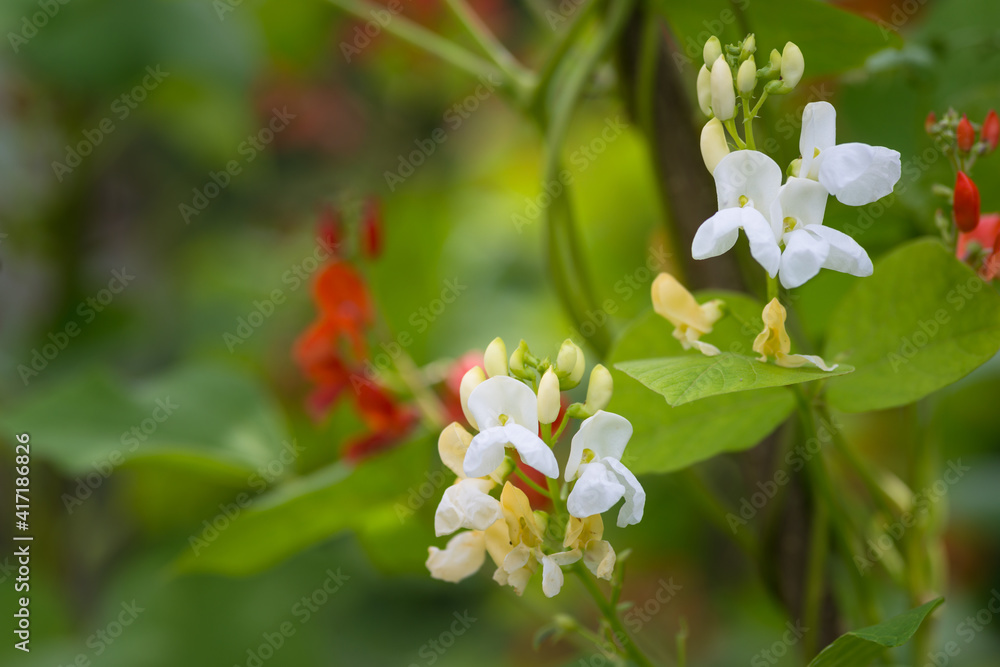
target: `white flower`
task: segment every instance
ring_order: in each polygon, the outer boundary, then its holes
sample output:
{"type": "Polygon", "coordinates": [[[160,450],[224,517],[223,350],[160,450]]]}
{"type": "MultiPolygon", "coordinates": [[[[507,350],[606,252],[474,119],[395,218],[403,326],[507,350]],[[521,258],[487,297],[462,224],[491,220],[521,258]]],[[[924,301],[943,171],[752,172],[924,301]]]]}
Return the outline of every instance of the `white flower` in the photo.
{"type": "Polygon", "coordinates": [[[486,540],[484,531],[469,531],[458,534],[449,540],[444,550],[429,546],[429,556],[426,562],[426,566],[430,572],[432,577],[447,582],[456,583],[472,575],[481,567],[485,560],[486,550],[486,540]]]}
{"type": "Polygon", "coordinates": [[[638,523],[642,518],[645,499],[645,493],[635,476],[619,461],[633,432],[629,421],[616,414],[600,411],[584,421],[572,441],[570,453],[565,472],[566,482],[577,480],[567,500],[567,508],[571,516],[584,518],[607,511],[624,496],[625,502],[618,515],[617,526],[622,527],[638,523]],[[585,463],[585,454],[592,457],[585,463]]]}
{"type": "Polygon", "coordinates": [[[482,382],[471,392],[468,402],[469,409],[475,419],[480,431],[473,439],[466,453],[464,464],[464,472],[467,477],[481,477],[489,474],[502,464],[505,454],[505,447],[509,445],[514,447],[525,464],[554,479],[558,477],[558,467],[554,454],[537,435],[538,424],[537,399],[534,392],[522,382],[508,376],[499,375],[482,382]]]}
{"type": "Polygon", "coordinates": [[[537,549],[536,557],[541,563],[543,568],[542,583],[543,592],[545,596],[551,598],[559,593],[564,583],[564,575],[562,571],[562,566],[577,562],[583,557],[583,553],[578,549],[570,551],[546,555],[537,549]]]}
{"type": "Polygon", "coordinates": [[[777,242],[780,232],[780,222],[770,219],[772,205],[781,186],[782,171],[771,158],[757,151],[741,150],[727,155],[720,160],[713,174],[716,184],[719,211],[700,226],[692,242],[692,254],[695,259],[704,259],[720,255],[734,246],[742,228],[749,239],[751,255],[773,277],[777,274],[780,262],[780,249],[777,242]]]}
{"type": "Polygon", "coordinates": [[[790,177],[780,190],[772,206],[771,219],[782,224],[781,244],[784,248],[780,261],[780,282],[788,289],[800,286],[815,276],[821,268],[825,268],[863,277],[873,273],[873,265],[864,249],[851,237],[839,231],[824,226],[823,221],[828,192],[822,183],[803,178],[790,177]]]}
{"type": "Polygon", "coordinates": [[[436,511],[435,518],[435,531],[437,536],[447,535],[461,528],[468,528],[478,530],[485,530],[503,516],[499,501],[488,494],[495,482],[488,479],[468,478],[458,480],[455,484],[446,489],[436,511]]]}
{"type": "Polygon", "coordinates": [[[883,147],[858,143],[836,144],[836,112],[833,106],[825,101],[807,104],[804,110],[800,144],[802,160],[798,176],[820,181],[827,191],[844,204],[858,206],[869,204],[891,193],[901,174],[900,154],[896,151],[883,147]]]}

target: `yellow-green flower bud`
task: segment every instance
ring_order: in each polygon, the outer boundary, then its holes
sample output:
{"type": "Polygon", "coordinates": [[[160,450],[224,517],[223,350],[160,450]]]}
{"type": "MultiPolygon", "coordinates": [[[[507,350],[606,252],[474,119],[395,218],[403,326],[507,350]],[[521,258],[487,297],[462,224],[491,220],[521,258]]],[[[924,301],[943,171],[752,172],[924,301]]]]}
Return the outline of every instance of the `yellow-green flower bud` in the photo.
{"type": "Polygon", "coordinates": [[[724,126],[718,118],[713,118],[707,122],[701,133],[700,143],[702,155],[706,166],[710,173],[714,173],[715,168],[718,164],[730,151],[726,138],[724,126]]]}
{"type": "Polygon", "coordinates": [[[509,364],[509,368],[511,373],[516,376],[523,379],[530,379],[533,375],[524,366],[525,355],[529,352],[526,342],[522,339],[517,347],[510,357],[509,364]]]}
{"type": "Polygon", "coordinates": [[[754,34],[750,33],[743,43],[740,56],[740,60],[743,61],[750,57],[756,51],[755,38],[754,34]]]}
{"type": "Polygon", "coordinates": [[[782,81],[790,88],[794,88],[800,81],[804,72],[804,60],[803,55],[799,47],[792,42],[787,42],[784,48],[781,57],[781,71],[782,81]]]}
{"type": "Polygon", "coordinates": [[[780,52],[776,49],[772,49],[770,53],[769,60],[769,64],[772,69],[775,73],[780,72],[781,64],[781,56],[780,52]]]}
{"type": "Polygon", "coordinates": [[[501,338],[497,337],[490,343],[485,352],[484,357],[484,362],[486,373],[489,377],[500,376],[507,376],[509,371],[508,366],[508,360],[505,343],[501,338]]]}
{"type": "Polygon", "coordinates": [[[610,371],[604,366],[599,364],[594,367],[591,372],[585,405],[586,409],[592,414],[607,407],[611,399],[613,392],[613,380],[610,371]]]}
{"type": "Polygon", "coordinates": [[[712,117],[711,100],[711,73],[707,66],[703,65],[699,71],[697,79],[697,92],[698,102],[701,109],[706,116],[712,117]]]}
{"type": "Polygon", "coordinates": [[[724,121],[732,119],[735,114],[735,94],[732,70],[724,57],[720,55],[712,66],[710,83],[712,106],[712,111],[719,120],[724,121]]]}
{"type": "Polygon", "coordinates": [[[583,356],[582,349],[570,339],[566,339],[562,344],[557,355],[556,362],[556,366],[560,374],[569,375],[576,366],[579,358],[583,356]]]}
{"type": "Polygon", "coordinates": [[[551,424],[557,419],[560,409],[560,395],[559,380],[554,370],[550,367],[543,375],[539,383],[537,404],[538,420],[541,424],[551,424]]]}
{"type": "Polygon", "coordinates": [[[756,78],[757,70],[754,58],[751,56],[741,64],[737,76],[737,88],[741,94],[748,94],[752,93],[756,85],[756,78]]]}
{"type": "Polygon", "coordinates": [[[463,412],[467,420],[472,427],[478,430],[478,426],[468,406],[468,399],[473,390],[486,379],[486,375],[481,367],[477,365],[467,371],[463,377],[460,386],[460,399],[463,412]]]}
{"type": "Polygon", "coordinates": [[[712,68],[718,57],[722,56],[722,46],[720,41],[717,37],[713,36],[706,41],[703,50],[703,55],[706,66],[710,69],[712,68]]]}

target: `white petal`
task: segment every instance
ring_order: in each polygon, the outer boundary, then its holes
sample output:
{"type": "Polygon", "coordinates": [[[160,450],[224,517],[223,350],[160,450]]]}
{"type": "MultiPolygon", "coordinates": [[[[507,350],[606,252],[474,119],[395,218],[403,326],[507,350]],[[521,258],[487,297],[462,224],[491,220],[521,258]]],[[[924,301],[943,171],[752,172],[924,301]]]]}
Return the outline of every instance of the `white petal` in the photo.
{"type": "Polygon", "coordinates": [[[503,564],[503,569],[510,574],[526,567],[532,554],[531,549],[524,544],[518,544],[506,557],[503,564]]]}
{"type": "Polygon", "coordinates": [[[682,346],[686,349],[692,347],[706,356],[715,356],[721,353],[720,352],[719,348],[709,343],[697,340],[695,341],[682,341],[682,346]]]}
{"type": "Polygon", "coordinates": [[[755,208],[748,205],[741,208],[728,208],[721,210],[704,222],[697,231],[692,244],[692,255],[694,259],[704,259],[717,256],[732,248],[738,237],[738,231],[741,227],[747,235],[752,256],[772,277],[777,273],[780,261],[780,250],[771,224],[765,216],[755,208]]]}
{"type": "Polygon", "coordinates": [[[469,408],[475,418],[479,428],[483,430],[500,425],[500,415],[506,415],[508,420],[523,426],[529,430],[537,432],[537,398],[534,392],[523,382],[508,376],[495,376],[481,383],[472,390],[468,400],[469,408]]]}
{"type": "Polygon", "coordinates": [[[829,253],[822,267],[829,269],[861,277],[866,277],[873,274],[873,265],[865,250],[850,236],[842,232],[823,226],[807,226],[806,230],[826,242],[829,246],[829,253]]]}
{"type": "Polygon", "coordinates": [[[566,481],[571,481],[575,478],[582,460],[585,448],[591,450],[597,459],[608,457],[620,459],[633,432],[633,428],[629,421],[623,417],[601,410],[591,417],[583,421],[572,441],[570,454],[566,465],[565,474],[566,481]]]}
{"type": "Polygon", "coordinates": [[[818,179],[840,202],[852,206],[861,206],[874,202],[891,193],[901,174],[900,154],[894,150],[878,146],[871,146],[861,143],[847,143],[836,146],[825,151],[817,158],[818,168],[818,179]]]}
{"type": "Polygon", "coordinates": [[[485,530],[502,517],[502,509],[498,500],[487,494],[493,485],[492,481],[479,479],[463,479],[445,490],[435,515],[435,531],[437,536],[449,534],[460,528],[469,528],[479,530],[485,530]]]}
{"type": "Polygon", "coordinates": [[[822,225],[825,214],[825,209],[829,194],[825,187],[819,182],[804,178],[790,177],[780,190],[772,208],[771,219],[777,222],[783,226],[785,218],[794,218],[799,226],[812,225],[822,225]]]}
{"type": "Polygon", "coordinates": [[[582,472],[567,500],[567,508],[571,516],[579,518],[584,518],[607,511],[625,494],[626,490],[612,471],[602,462],[593,462],[582,467],[582,472]]]}
{"type": "Polygon", "coordinates": [[[719,210],[740,206],[740,197],[744,196],[751,200],[756,208],[765,216],[769,214],[771,205],[781,184],[782,171],[775,161],[761,152],[749,150],[739,150],[728,155],[719,162],[713,174],[716,184],[719,210]]]}
{"type": "Polygon", "coordinates": [[[536,431],[530,431],[521,425],[508,423],[503,429],[508,442],[514,446],[523,462],[527,465],[553,479],[558,478],[558,464],[552,451],[538,436],[536,431]]]}
{"type": "Polygon", "coordinates": [[[588,569],[597,577],[607,580],[611,580],[616,560],[616,555],[610,543],[605,540],[592,541],[587,547],[584,556],[584,562],[588,569]]]}
{"type": "Polygon", "coordinates": [[[788,367],[799,367],[807,363],[827,372],[835,370],[839,364],[828,365],[820,356],[813,355],[787,354],[778,360],[779,364],[788,367]]]}
{"type": "Polygon", "coordinates": [[[551,558],[547,556],[542,559],[543,572],[542,577],[542,589],[546,597],[552,598],[560,592],[564,582],[564,575],[560,566],[551,558]]]}
{"type": "Polygon", "coordinates": [[[803,120],[799,146],[802,159],[799,173],[801,177],[816,178],[813,162],[816,149],[824,151],[835,146],[836,142],[836,111],[832,105],[824,101],[807,104],[803,111],[803,120]]]}
{"type": "Polygon", "coordinates": [[[781,258],[780,280],[782,285],[789,289],[797,287],[805,283],[817,274],[829,255],[829,245],[819,238],[811,234],[804,228],[800,228],[785,234],[784,239],[786,246],[781,258]]]}
{"type": "Polygon", "coordinates": [[[622,527],[638,523],[643,517],[646,494],[634,474],[618,460],[608,458],[601,461],[610,468],[624,486],[625,502],[618,515],[617,526],[622,527]]]}
{"type": "Polygon", "coordinates": [[[462,532],[450,539],[444,550],[433,547],[429,547],[429,557],[425,563],[433,578],[449,582],[456,583],[475,573],[484,564],[486,552],[484,534],[479,531],[462,532]]]}
{"type": "Polygon", "coordinates": [[[504,428],[500,426],[495,426],[479,433],[473,438],[466,453],[463,465],[465,476],[470,478],[486,476],[495,470],[502,464],[505,454],[505,447],[508,442],[508,437],[504,428]]]}

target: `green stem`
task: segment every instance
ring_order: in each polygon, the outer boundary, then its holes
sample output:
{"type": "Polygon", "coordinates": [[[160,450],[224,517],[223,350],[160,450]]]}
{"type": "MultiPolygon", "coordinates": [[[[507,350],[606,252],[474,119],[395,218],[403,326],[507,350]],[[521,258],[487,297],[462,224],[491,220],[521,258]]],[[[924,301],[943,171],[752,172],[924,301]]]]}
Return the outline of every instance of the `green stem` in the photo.
{"type": "Polygon", "coordinates": [[[810,660],[816,655],[820,636],[820,615],[825,589],[826,559],[829,546],[829,529],[826,502],[817,496],[814,500],[814,509],[812,521],[812,534],[809,547],[805,601],[805,612],[804,625],[808,629],[803,640],[803,653],[806,660],[810,660]]]}
{"type": "Polygon", "coordinates": [[[523,89],[530,89],[533,77],[532,73],[519,63],[516,59],[496,37],[476,13],[466,4],[465,0],[446,0],[447,5],[459,21],[476,42],[497,66],[513,81],[519,82],[523,89]]]}
{"type": "Polygon", "coordinates": [[[727,130],[739,149],[746,149],[746,144],[740,136],[737,130],[734,119],[730,119],[722,123],[727,130]]]}
{"type": "Polygon", "coordinates": [[[550,490],[542,487],[529,477],[519,468],[515,468],[515,474],[532,489],[548,498],[552,498],[550,490]]]}
{"type": "Polygon", "coordinates": [[[751,120],[756,117],[762,105],[768,96],[768,91],[764,90],[755,106],[751,109],[750,116],[751,120]]]}
{"type": "MultiPolygon", "coordinates": [[[[459,69],[477,77],[503,76],[492,64],[458,45],[401,16],[395,16],[382,27],[387,32],[412,45],[445,61],[459,69]]],[[[363,20],[371,20],[373,12],[386,11],[382,7],[363,0],[328,0],[334,5],[363,20]]]]}
{"type": "Polygon", "coordinates": [[[656,133],[653,122],[653,103],[656,80],[656,68],[659,45],[659,24],[654,10],[650,3],[645,13],[642,34],[637,74],[636,109],[640,125],[647,136],[652,139],[656,133]]]}
{"type": "Polygon", "coordinates": [[[532,112],[538,117],[544,121],[544,111],[546,96],[551,86],[552,81],[570,47],[574,44],[598,5],[597,0],[589,0],[584,7],[578,10],[569,27],[563,32],[541,70],[529,106],[532,112]]]}
{"type": "Polygon", "coordinates": [[[779,287],[778,278],[766,274],[767,286],[767,301],[769,302],[779,298],[779,287]]]}
{"type": "Polygon", "coordinates": [[[581,561],[577,561],[572,567],[587,591],[590,595],[613,631],[615,637],[620,643],[626,657],[640,667],[654,667],[652,662],[642,653],[627,631],[618,615],[617,610],[603,594],[590,572],[581,561]]]}
{"type": "Polygon", "coordinates": [[[746,147],[751,150],[756,150],[754,138],[752,122],[755,116],[753,112],[748,112],[749,102],[749,95],[741,95],[741,105],[743,116],[743,121],[744,135],[746,143],[746,147]]]}

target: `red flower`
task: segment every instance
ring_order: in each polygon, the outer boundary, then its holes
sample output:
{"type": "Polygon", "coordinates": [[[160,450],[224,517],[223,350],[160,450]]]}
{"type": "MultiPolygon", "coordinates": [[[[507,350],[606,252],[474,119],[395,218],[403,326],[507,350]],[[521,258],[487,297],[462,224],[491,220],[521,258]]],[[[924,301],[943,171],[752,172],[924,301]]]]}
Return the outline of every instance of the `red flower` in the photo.
{"type": "Polygon", "coordinates": [[[408,435],[417,422],[418,416],[415,410],[399,403],[383,389],[367,380],[358,384],[353,395],[357,410],[369,430],[367,433],[350,438],[344,448],[344,457],[351,461],[357,461],[389,448],[408,435]]]}
{"type": "Polygon", "coordinates": [[[955,222],[961,231],[970,232],[975,229],[979,222],[980,214],[980,198],[978,190],[974,182],[963,172],[958,172],[955,185],[953,209],[955,222]]]}
{"type": "Polygon", "coordinates": [[[315,299],[320,309],[320,322],[312,326],[327,327],[326,332],[338,336],[345,336],[352,345],[356,357],[361,358],[366,357],[366,346],[364,340],[364,332],[373,321],[373,307],[364,281],[360,274],[347,263],[336,262],[323,268],[317,278],[314,288],[315,299]]]}
{"type": "Polygon", "coordinates": [[[341,244],[344,239],[342,218],[339,211],[330,204],[326,204],[321,211],[317,226],[317,234],[320,241],[323,246],[328,249],[336,256],[341,244]]]}
{"type": "Polygon", "coordinates": [[[1000,213],[982,214],[978,225],[971,232],[960,232],[958,236],[956,254],[960,260],[967,261],[969,254],[969,243],[974,241],[983,249],[991,249],[995,252],[995,247],[1000,241],[1000,213]]]}
{"type": "Polygon", "coordinates": [[[969,152],[972,148],[975,142],[975,130],[964,114],[958,124],[956,132],[957,138],[958,149],[963,152],[969,152]]]}
{"type": "Polygon", "coordinates": [[[981,130],[981,137],[991,151],[996,149],[1000,140],[1000,119],[995,110],[990,109],[983,123],[981,130]]]}

